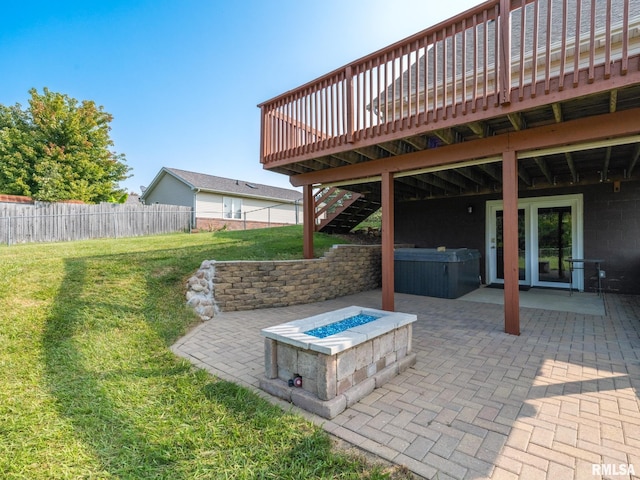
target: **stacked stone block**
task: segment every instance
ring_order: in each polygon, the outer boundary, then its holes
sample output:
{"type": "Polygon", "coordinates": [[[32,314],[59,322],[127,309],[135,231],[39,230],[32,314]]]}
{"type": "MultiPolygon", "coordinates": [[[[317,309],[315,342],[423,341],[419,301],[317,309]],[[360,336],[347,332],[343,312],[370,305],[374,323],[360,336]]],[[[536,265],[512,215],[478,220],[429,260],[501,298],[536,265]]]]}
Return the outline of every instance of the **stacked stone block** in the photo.
{"type": "MultiPolygon", "coordinates": [[[[249,310],[262,308],[279,307],[316,302],[378,288],[381,284],[381,249],[379,245],[336,245],[320,259],[313,259],[282,261],[209,261],[205,267],[214,272],[211,303],[221,311],[249,310]]],[[[199,283],[195,281],[187,284],[188,290],[199,283]]],[[[187,296],[191,299],[194,295],[188,292],[187,296]]]]}
{"type": "Polygon", "coordinates": [[[265,379],[261,380],[260,385],[263,390],[291,402],[300,407],[326,418],[332,418],[364,397],[415,363],[415,354],[411,352],[412,325],[408,324],[333,355],[329,355],[298,347],[274,340],[270,338],[265,338],[265,379]],[[302,385],[298,388],[288,386],[295,376],[302,377],[302,385]]]}

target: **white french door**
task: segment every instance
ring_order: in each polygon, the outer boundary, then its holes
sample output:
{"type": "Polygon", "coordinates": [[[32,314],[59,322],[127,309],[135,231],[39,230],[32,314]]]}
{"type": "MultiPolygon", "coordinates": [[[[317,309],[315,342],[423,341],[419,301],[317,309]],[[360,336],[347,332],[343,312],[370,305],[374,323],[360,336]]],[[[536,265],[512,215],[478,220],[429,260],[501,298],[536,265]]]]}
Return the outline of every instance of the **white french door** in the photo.
{"type": "MultiPolygon", "coordinates": [[[[562,288],[569,288],[570,276],[568,258],[583,258],[583,207],[582,194],[518,199],[518,239],[519,281],[520,285],[562,288]]],[[[487,250],[486,255],[488,283],[504,283],[503,242],[503,201],[487,201],[486,239],[487,250]]],[[[583,289],[584,279],[582,275],[574,275],[573,288],[583,289]]]]}

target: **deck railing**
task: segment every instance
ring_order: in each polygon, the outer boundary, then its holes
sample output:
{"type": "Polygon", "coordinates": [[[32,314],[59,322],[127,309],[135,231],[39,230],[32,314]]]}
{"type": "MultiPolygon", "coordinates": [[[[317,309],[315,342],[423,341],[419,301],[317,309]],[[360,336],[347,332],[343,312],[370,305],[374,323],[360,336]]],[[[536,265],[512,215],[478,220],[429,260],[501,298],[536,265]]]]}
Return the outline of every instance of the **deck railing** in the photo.
{"type": "Polygon", "coordinates": [[[473,114],[501,106],[545,102],[535,97],[608,79],[615,65],[617,75],[627,75],[630,56],[640,54],[640,0],[490,0],[455,17],[345,66],[318,79],[261,104],[261,161],[268,167],[327,154],[370,140],[382,141],[446,126],[444,121],[471,121],[473,114]],[[603,67],[603,75],[597,74],[596,67],[603,67]]]}

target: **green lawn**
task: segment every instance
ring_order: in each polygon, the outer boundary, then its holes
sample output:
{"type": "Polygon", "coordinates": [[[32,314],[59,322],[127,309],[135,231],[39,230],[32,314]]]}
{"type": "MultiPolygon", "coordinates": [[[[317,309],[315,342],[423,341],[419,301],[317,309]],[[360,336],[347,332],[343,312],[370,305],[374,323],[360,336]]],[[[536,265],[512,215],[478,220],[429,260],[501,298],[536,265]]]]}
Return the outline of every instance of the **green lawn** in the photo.
{"type": "MultiPolygon", "coordinates": [[[[328,435],[297,415],[280,410],[249,390],[215,378],[173,355],[168,347],[198,319],[185,305],[184,284],[203,260],[272,259],[301,258],[303,233],[299,226],[251,231],[183,234],[51,244],[0,246],[0,445],[0,479],[162,479],[228,478],[232,479],[371,478],[408,478],[401,469],[389,470],[333,448],[328,435]]],[[[329,236],[319,235],[315,239],[316,253],[320,254],[335,242],[329,236]]]]}

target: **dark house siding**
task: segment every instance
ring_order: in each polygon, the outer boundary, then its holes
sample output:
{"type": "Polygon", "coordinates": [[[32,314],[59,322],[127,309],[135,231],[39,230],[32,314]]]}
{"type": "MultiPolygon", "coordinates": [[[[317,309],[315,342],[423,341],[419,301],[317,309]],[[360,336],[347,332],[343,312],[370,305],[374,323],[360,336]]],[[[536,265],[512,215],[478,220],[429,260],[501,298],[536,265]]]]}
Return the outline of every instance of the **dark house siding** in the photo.
{"type": "Polygon", "coordinates": [[[584,189],[584,225],[585,255],[605,259],[604,268],[608,277],[604,283],[606,290],[619,293],[640,294],[640,182],[623,182],[619,193],[614,193],[612,184],[606,184],[584,189]]]}
{"type": "Polygon", "coordinates": [[[485,201],[493,199],[485,195],[476,197],[456,197],[448,199],[439,199],[401,203],[397,205],[395,213],[395,243],[409,243],[421,248],[433,248],[444,245],[448,248],[474,248],[484,253],[485,245],[485,201]],[[472,206],[473,211],[470,215],[467,210],[467,206],[472,206]]]}
{"type": "MultiPolygon", "coordinates": [[[[622,182],[620,192],[615,192],[612,183],[571,188],[519,192],[522,198],[583,193],[584,210],[584,257],[589,258],[603,258],[607,277],[603,285],[606,291],[629,294],[640,294],[640,181],[622,182]]],[[[479,250],[481,254],[481,276],[486,281],[485,258],[486,200],[500,200],[500,194],[471,196],[398,203],[395,212],[395,242],[414,244],[418,247],[431,248],[441,246],[452,248],[466,247],[479,250]],[[474,210],[468,214],[469,205],[474,210]]],[[[597,279],[585,275],[585,289],[592,290],[597,279]]]]}

